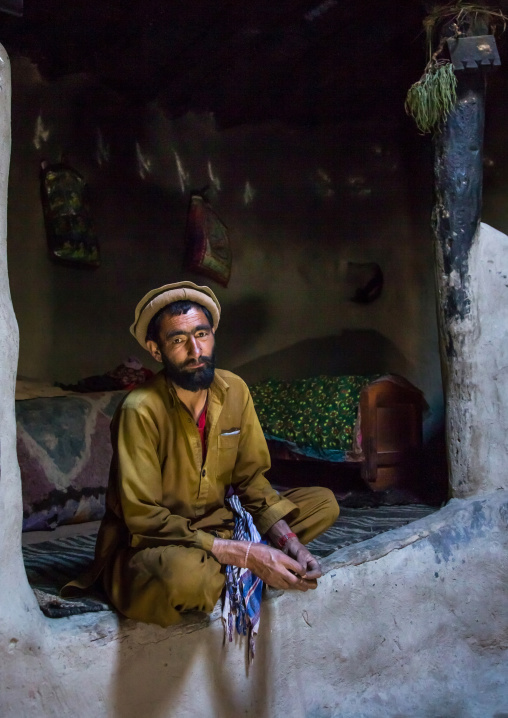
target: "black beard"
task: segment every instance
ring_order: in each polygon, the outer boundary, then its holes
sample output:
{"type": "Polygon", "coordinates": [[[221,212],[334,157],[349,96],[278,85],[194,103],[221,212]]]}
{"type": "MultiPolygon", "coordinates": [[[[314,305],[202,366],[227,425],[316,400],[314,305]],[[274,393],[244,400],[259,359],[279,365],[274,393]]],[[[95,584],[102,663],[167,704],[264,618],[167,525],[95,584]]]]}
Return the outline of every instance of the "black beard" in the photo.
{"type": "Polygon", "coordinates": [[[208,389],[213,382],[215,369],[215,350],[210,357],[200,356],[197,362],[190,361],[186,362],[182,365],[178,365],[173,362],[161,351],[162,360],[167,377],[184,390],[195,392],[204,389],[208,389]],[[185,366],[192,366],[193,363],[203,363],[206,365],[199,369],[191,371],[186,370],[185,366]]]}

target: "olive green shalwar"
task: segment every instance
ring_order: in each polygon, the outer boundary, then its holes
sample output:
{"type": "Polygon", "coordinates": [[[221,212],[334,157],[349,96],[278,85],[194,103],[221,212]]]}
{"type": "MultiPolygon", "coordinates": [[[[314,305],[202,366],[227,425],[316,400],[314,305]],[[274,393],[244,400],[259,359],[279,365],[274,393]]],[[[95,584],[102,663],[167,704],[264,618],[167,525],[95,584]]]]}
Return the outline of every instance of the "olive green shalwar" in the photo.
{"type": "Polygon", "coordinates": [[[304,544],[328,528],[338,516],[338,506],[332,491],[316,487],[291,490],[280,494],[271,487],[264,474],[270,467],[270,457],[248,388],[242,379],[228,371],[216,370],[214,380],[209,390],[206,423],[207,453],[203,464],[201,440],[197,426],[178,398],[171,383],[162,371],[150,382],[131,391],[118,409],[112,423],[113,457],[104,518],[98,535],[95,562],[88,575],[65,588],[90,586],[101,573],[104,587],[115,608],[128,617],[165,626],[180,621],[180,612],[191,610],[212,611],[224,585],[224,569],[210,552],[215,537],[232,538],[234,517],[224,499],[231,485],[262,536],[283,517],[304,544]]]}

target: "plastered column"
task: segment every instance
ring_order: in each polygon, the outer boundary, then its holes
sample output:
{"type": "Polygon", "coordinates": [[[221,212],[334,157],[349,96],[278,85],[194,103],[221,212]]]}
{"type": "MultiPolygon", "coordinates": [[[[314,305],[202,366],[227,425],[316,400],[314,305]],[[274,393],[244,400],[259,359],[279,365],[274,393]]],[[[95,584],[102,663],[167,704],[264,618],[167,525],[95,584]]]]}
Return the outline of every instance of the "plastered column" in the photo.
{"type": "Polygon", "coordinates": [[[16,450],[16,430],[14,404],[16,371],[18,355],[18,328],[11,301],[8,278],[6,245],[7,195],[11,139],[10,128],[11,85],[9,60],[4,48],[0,45],[0,691],[4,691],[9,682],[10,671],[18,666],[18,681],[21,685],[26,678],[19,669],[19,655],[24,654],[30,658],[41,652],[44,623],[33,594],[28,584],[22,560],[21,545],[21,530],[22,514],[21,485],[16,450]]]}
{"type": "Polygon", "coordinates": [[[456,497],[464,497],[508,487],[507,459],[508,455],[508,236],[481,222],[469,253],[468,260],[469,271],[466,280],[469,299],[469,310],[465,317],[452,323],[450,329],[458,356],[449,357],[447,371],[447,428],[449,451],[451,489],[456,497]]]}

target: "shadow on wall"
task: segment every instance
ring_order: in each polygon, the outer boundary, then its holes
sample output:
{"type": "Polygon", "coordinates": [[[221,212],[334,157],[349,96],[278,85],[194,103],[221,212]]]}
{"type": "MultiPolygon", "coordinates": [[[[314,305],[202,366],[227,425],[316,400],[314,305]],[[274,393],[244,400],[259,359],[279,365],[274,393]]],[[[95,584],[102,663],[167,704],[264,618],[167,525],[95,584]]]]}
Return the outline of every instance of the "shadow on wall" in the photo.
{"type": "MultiPolygon", "coordinates": [[[[269,312],[266,301],[261,295],[249,295],[236,302],[227,306],[227,310],[222,312],[217,345],[217,366],[230,369],[234,360],[234,356],[242,353],[246,345],[251,346],[267,331],[269,322],[269,312]]],[[[206,278],[192,279],[199,284],[207,284],[206,278]]]]}
{"type": "Polygon", "coordinates": [[[426,439],[424,443],[422,458],[422,474],[425,478],[425,496],[430,497],[430,500],[438,498],[440,503],[451,497],[449,495],[447,449],[444,420],[442,416],[442,421],[433,427],[433,431],[426,439]]]}
{"type": "MultiPolygon", "coordinates": [[[[338,335],[304,340],[286,348],[234,368],[235,372],[239,374],[248,384],[271,378],[282,380],[293,380],[319,375],[370,374],[396,373],[407,377],[410,370],[409,362],[395,345],[391,341],[375,330],[347,330],[338,335]]],[[[247,323],[246,332],[251,332],[247,323]]]]}
{"type": "Polygon", "coordinates": [[[167,629],[154,633],[145,650],[129,650],[119,641],[118,657],[110,699],[113,704],[110,716],[114,718],[160,718],[171,715],[216,715],[222,718],[234,718],[245,715],[254,715],[258,718],[269,718],[272,714],[270,704],[273,700],[270,687],[270,676],[274,669],[270,635],[273,622],[270,606],[264,603],[259,634],[256,641],[256,656],[251,666],[245,668],[248,679],[247,689],[238,690],[238,684],[230,678],[234,674],[233,665],[245,660],[245,637],[240,645],[237,640],[231,644],[222,642],[222,629],[211,631],[203,625],[183,624],[181,629],[186,635],[184,651],[180,640],[178,656],[172,647],[171,634],[164,633],[167,629]],[[203,692],[203,686],[207,686],[209,704],[205,706],[199,704],[199,697],[203,692]]]}

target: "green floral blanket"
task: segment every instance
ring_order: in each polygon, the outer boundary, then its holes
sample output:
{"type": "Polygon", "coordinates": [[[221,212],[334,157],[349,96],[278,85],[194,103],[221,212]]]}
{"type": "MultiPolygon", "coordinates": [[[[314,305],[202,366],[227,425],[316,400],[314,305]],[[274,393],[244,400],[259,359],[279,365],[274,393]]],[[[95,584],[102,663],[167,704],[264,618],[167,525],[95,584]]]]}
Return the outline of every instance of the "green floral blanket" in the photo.
{"type": "Polygon", "coordinates": [[[266,438],[287,443],[294,450],[306,456],[334,461],[345,461],[347,452],[352,450],[355,426],[358,414],[360,395],[363,388],[380,376],[378,375],[366,376],[351,375],[347,376],[321,376],[288,382],[271,379],[251,385],[250,390],[261,425],[266,438]]]}

